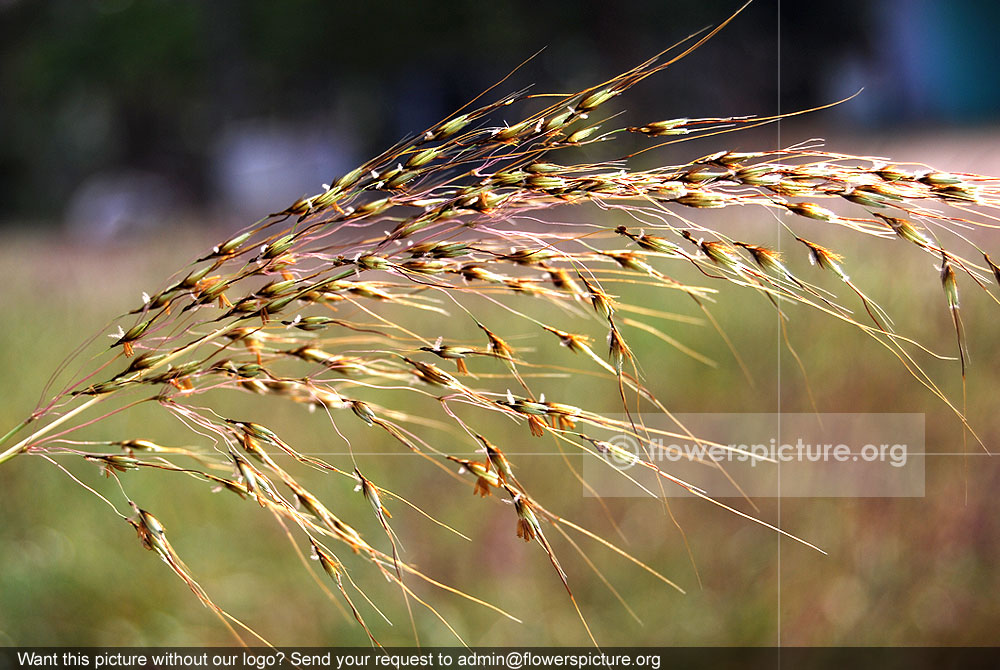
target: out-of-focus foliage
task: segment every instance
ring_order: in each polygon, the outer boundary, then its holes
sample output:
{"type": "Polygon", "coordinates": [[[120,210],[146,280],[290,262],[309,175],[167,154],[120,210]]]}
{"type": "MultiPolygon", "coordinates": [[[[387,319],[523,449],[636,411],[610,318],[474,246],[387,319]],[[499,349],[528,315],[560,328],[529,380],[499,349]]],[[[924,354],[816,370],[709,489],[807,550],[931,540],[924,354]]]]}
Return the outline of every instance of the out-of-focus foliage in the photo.
{"type": "MultiPolygon", "coordinates": [[[[737,8],[740,2],[467,2],[459,0],[378,4],[297,0],[220,0],[212,2],[149,0],[13,0],[0,4],[0,200],[5,204],[0,221],[38,221],[61,217],[93,175],[154,175],[159,189],[172,195],[162,209],[212,207],[232,192],[225,184],[227,138],[234,123],[250,120],[329,133],[344,168],[368,156],[416,127],[431,123],[465,102],[469,91],[484,90],[522,59],[544,48],[518,83],[570,90],[629,68],[682,36],[716,22],[737,8]]],[[[710,49],[694,55],[677,74],[676,98],[667,100],[648,91],[638,93],[629,109],[694,115],[766,113],[827,103],[867,86],[866,94],[845,113],[854,127],[920,122],[988,120],[997,108],[997,88],[988,86],[1000,48],[987,32],[998,10],[994,2],[913,0],[847,1],[824,7],[821,20],[808,4],[759,0],[710,49]]],[[[303,193],[289,184],[275,198],[276,206],[303,193]]],[[[320,162],[309,179],[329,179],[328,162],[320,162]]],[[[111,178],[109,190],[136,190],[111,178]]],[[[160,224],[169,218],[157,210],[153,216],[160,224]]]]}

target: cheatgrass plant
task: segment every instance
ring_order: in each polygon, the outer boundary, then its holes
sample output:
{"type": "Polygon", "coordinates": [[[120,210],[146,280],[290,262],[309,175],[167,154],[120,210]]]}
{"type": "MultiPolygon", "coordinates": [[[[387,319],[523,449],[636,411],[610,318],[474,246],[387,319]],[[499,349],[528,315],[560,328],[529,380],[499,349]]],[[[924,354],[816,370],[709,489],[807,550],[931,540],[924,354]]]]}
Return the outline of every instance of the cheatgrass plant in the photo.
{"type": "Polygon", "coordinates": [[[668,432],[641,425],[642,411],[671,414],[647,386],[632,338],[640,332],[699,357],[653,324],[669,310],[628,304],[617,297],[635,286],[692,307],[711,325],[713,297],[719,291],[742,291],[772,308],[783,327],[794,304],[850,325],[893,354],[920,383],[950,407],[975,441],[960,399],[950,398],[916,361],[926,350],[907,334],[894,331],[892,317],[848,275],[849,260],[813,240],[818,229],[882,238],[920,249],[941,270],[942,306],[954,319],[956,375],[965,375],[966,359],[959,295],[962,284],[992,297],[1000,267],[963,234],[1000,205],[997,179],[826,151],[814,144],[745,152],[722,151],[673,165],[638,170],[631,157],[583,163],[583,149],[631,135],[649,143],[644,157],[664,145],[777,121],[779,117],[675,118],[620,128],[614,121],[623,93],[704,43],[715,31],[577,94],[545,96],[520,90],[483,105],[478,100],[212,248],[158,289],[151,290],[96,340],[104,351],[72,379],[57,384],[29,417],[2,437],[0,463],[22,456],[45,459],[107,502],[153,552],[244,642],[260,643],[252,627],[217,605],[179,555],[157,513],[157,504],[129,487],[134,470],[195,479],[208,490],[245,499],[245,513],[273,517],[330,588],[375,645],[386,625],[364,588],[371,575],[391,581],[413,617],[437,617],[461,642],[464,637],[414,585],[428,583],[513,619],[502,603],[484,602],[470,585],[458,585],[419,566],[419,549],[401,550],[396,519],[423,519],[422,534],[461,532],[430,515],[390,515],[422,504],[396,494],[392,475],[331,462],[286,439],[287,430],[231,409],[253,395],[274,403],[295,403],[328,418],[328,443],[364,432],[364,450],[403,451],[467,486],[457,504],[474,518],[476,506],[509,503],[510,531],[547,559],[590,640],[589,613],[573,599],[574,576],[562,568],[560,552],[581,550],[577,539],[606,547],[628,565],[677,588],[668,576],[629,554],[623,545],[553,511],[546,484],[518,462],[516,444],[545,439],[584,458],[635,465],[657,474],[661,487],[675,487],[785,534],[611,440],[624,433],[648,448],[658,436],[693,437],[679,422],[668,432]],[[141,433],[82,440],[75,431],[153,405],[189,430],[172,443],[155,442],[141,433]],[[744,239],[691,213],[738,207],[772,219],[786,254],[760,239],[744,239]],[[568,376],[619,398],[618,416],[562,400],[568,376]],[[78,479],[75,461],[99,468],[117,484],[114,494],[101,493],[78,479]],[[364,524],[340,512],[347,495],[363,496],[369,518],[364,524]],[[579,368],[568,371],[552,362],[560,346],[575,354],[579,368]],[[351,554],[371,565],[368,578],[344,563],[351,554]],[[697,285],[674,277],[685,265],[700,272],[697,285]],[[307,470],[328,474],[323,487],[304,482],[307,470]],[[495,416],[509,420],[505,432],[482,428],[495,416]],[[451,435],[446,443],[427,437],[431,430],[451,435]],[[510,335],[526,327],[535,334],[530,340],[510,335]],[[356,529],[377,520],[375,535],[356,529]],[[573,208],[587,208],[587,217],[573,219],[573,208]]]}

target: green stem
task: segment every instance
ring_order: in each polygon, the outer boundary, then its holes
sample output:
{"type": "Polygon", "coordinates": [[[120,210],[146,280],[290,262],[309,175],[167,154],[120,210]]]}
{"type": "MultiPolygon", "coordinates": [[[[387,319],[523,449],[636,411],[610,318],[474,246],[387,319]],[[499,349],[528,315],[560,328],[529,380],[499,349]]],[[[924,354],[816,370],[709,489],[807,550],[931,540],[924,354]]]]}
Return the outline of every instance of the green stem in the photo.
{"type": "Polygon", "coordinates": [[[30,418],[23,421],[15,426],[4,435],[0,439],[0,445],[2,445],[15,435],[30,423],[32,419],[30,418]]]}
{"type": "MultiPolygon", "coordinates": [[[[101,400],[101,396],[96,396],[74,409],[68,412],[0,454],[0,465],[24,452],[35,440],[50,432],[57,427],[70,419],[84,411],[101,400]]],[[[5,436],[5,440],[26,425],[26,420],[21,426],[17,426],[5,436]]]]}
{"type": "MultiPolygon", "coordinates": [[[[0,465],[27,450],[28,446],[38,438],[50,432],[55,428],[88,408],[100,400],[102,396],[96,396],[50,423],[0,454],[0,465]]],[[[163,366],[195,347],[234,329],[237,324],[228,324],[178,349],[141,373],[136,378],[152,370],[163,366]]],[[[0,439],[0,446],[31,422],[30,418],[12,429],[0,439]]]]}

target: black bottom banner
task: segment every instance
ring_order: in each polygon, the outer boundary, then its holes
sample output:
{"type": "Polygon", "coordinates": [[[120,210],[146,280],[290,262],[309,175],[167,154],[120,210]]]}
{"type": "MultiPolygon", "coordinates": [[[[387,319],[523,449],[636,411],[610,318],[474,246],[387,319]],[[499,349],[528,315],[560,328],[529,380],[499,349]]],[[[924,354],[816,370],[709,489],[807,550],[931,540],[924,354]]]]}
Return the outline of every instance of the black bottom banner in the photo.
{"type": "Polygon", "coordinates": [[[1000,648],[921,648],[911,647],[877,648],[853,647],[844,648],[744,647],[680,648],[251,648],[206,647],[202,648],[28,648],[0,647],[0,670],[27,668],[84,668],[92,670],[116,669],[165,668],[240,670],[305,669],[343,670],[361,668],[470,668],[508,670],[531,668],[641,668],[718,669],[763,670],[836,669],[863,670],[870,667],[885,670],[931,668],[938,670],[1000,667],[1000,648]]]}

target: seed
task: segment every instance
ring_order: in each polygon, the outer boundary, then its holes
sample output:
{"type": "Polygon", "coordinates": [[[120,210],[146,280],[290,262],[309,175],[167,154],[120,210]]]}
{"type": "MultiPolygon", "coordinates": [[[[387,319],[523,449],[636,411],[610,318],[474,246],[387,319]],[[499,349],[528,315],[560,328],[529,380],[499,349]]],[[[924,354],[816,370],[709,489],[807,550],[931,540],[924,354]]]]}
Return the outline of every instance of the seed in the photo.
{"type": "Polygon", "coordinates": [[[265,259],[272,259],[282,254],[290,249],[296,236],[292,233],[281,237],[267,245],[262,251],[261,257],[265,259]]]}
{"type": "Polygon", "coordinates": [[[286,325],[292,325],[299,330],[308,331],[316,331],[325,329],[329,325],[336,322],[335,320],[324,316],[310,316],[300,319],[297,323],[283,322],[286,325]]]}
{"type": "Polygon", "coordinates": [[[215,251],[215,254],[220,256],[229,254],[239,248],[242,244],[248,240],[252,233],[248,233],[244,233],[230,239],[218,246],[215,251]]]}
{"type": "Polygon", "coordinates": [[[612,322],[608,338],[609,348],[609,357],[612,361],[616,369],[620,372],[624,361],[633,359],[633,354],[619,331],[612,322]]]}
{"type": "Polygon", "coordinates": [[[357,168],[339,178],[332,186],[339,191],[343,191],[349,188],[359,181],[363,173],[363,168],[357,168]]]}
{"type": "Polygon", "coordinates": [[[294,280],[285,280],[277,282],[270,282],[257,291],[256,295],[267,297],[276,297],[287,293],[294,288],[298,281],[294,280]]]}
{"type": "Polygon", "coordinates": [[[557,336],[560,340],[562,345],[565,346],[576,353],[587,350],[587,338],[582,335],[573,334],[553,328],[553,327],[542,325],[543,329],[557,336]]]}
{"type": "Polygon", "coordinates": [[[523,133],[534,125],[533,121],[526,120],[509,127],[498,129],[494,136],[497,141],[502,142],[511,142],[518,138],[523,133]]]}
{"type": "Polygon", "coordinates": [[[113,471],[124,472],[139,469],[141,461],[133,457],[114,454],[98,456],[91,455],[85,456],[85,460],[102,463],[105,475],[110,476],[113,471]]]}
{"type": "Polygon", "coordinates": [[[443,150],[442,148],[433,148],[429,149],[425,149],[413,155],[406,161],[405,166],[407,168],[416,168],[421,167],[433,161],[440,155],[443,150]]]}
{"type": "Polygon", "coordinates": [[[594,308],[597,313],[606,319],[610,319],[613,313],[613,301],[609,295],[599,287],[592,284],[582,275],[578,275],[589,294],[594,308]]]}
{"type": "Polygon", "coordinates": [[[907,220],[902,218],[888,216],[877,213],[874,214],[887,223],[899,237],[923,247],[931,246],[933,243],[907,220]]]}
{"type": "Polygon", "coordinates": [[[186,276],[180,283],[180,288],[193,288],[211,271],[212,267],[211,266],[207,266],[199,270],[193,271],[186,276]]]}
{"type": "Polygon", "coordinates": [[[519,249],[500,257],[504,260],[511,261],[520,265],[533,265],[544,262],[553,258],[555,254],[549,250],[541,249],[519,249]]]}
{"type": "Polygon", "coordinates": [[[157,354],[153,352],[146,352],[136,357],[122,374],[144,370],[152,367],[167,357],[167,354],[157,354]]]}
{"type": "Polygon", "coordinates": [[[367,425],[372,426],[376,419],[376,415],[371,409],[369,405],[359,400],[351,401],[351,408],[355,415],[362,419],[367,425]]]}
{"type": "Polygon", "coordinates": [[[320,548],[316,542],[310,538],[313,556],[319,561],[324,570],[332,578],[340,583],[340,570],[337,565],[337,563],[333,556],[320,548]]]}
{"type": "Polygon", "coordinates": [[[531,508],[531,503],[522,495],[519,493],[513,496],[513,502],[518,519],[517,528],[517,536],[527,542],[529,542],[541,535],[541,526],[536,516],[531,508]]]}
{"type": "Polygon", "coordinates": [[[525,180],[527,184],[531,189],[550,191],[565,188],[567,183],[565,179],[557,176],[552,176],[532,175],[525,180]]]}
{"type": "Polygon", "coordinates": [[[468,472],[477,478],[473,494],[484,497],[492,495],[491,488],[499,488],[501,484],[499,477],[495,471],[491,469],[489,465],[480,462],[457,458],[449,455],[445,457],[461,465],[460,473],[464,471],[468,472]]]}
{"type": "Polygon", "coordinates": [[[445,139],[455,134],[468,125],[471,120],[468,115],[461,115],[443,123],[436,132],[434,132],[431,139],[445,139]]]}
{"type": "Polygon", "coordinates": [[[123,450],[130,451],[134,450],[141,451],[156,452],[163,451],[164,448],[148,440],[136,439],[123,441],[111,443],[117,446],[121,446],[123,450]]]}
{"type": "Polygon", "coordinates": [[[782,174],[774,171],[774,166],[768,165],[762,165],[741,169],[735,173],[734,178],[745,184],[752,186],[773,186],[779,184],[782,180],[782,174]]]}
{"type": "Polygon", "coordinates": [[[711,261],[719,265],[733,269],[738,268],[741,264],[735,255],[734,250],[731,246],[724,242],[718,241],[704,241],[700,243],[700,248],[711,261]]]}
{"type": "Polygon", "coordinates": [[[358,206],[354,213],[355,218],[377,215],[387,209],[391,206],[391,200],[388,198],[381,198],[358,206]]]}
{"type": "Polygon", "coordinates": [[[493,175],[491,178],[492,183],[501,187],[513,187],[520,186],[524,181],[527,175],[527,173],[520,171],[513,171],[509,172],[499,172],[493,175]]]}
{"type": "Polygon", "coordinates": [[[134,326],[124,333],[120,339],[111,346],[114,347],[120,345],[127,345],[142,337],[149,327],[152,321],[153,320],[145,320],[134,326]]]}
{"type": "Polygon", "coordinates": [[[283,297],[274,299],[264,304],[264,305],[260,310],[268,314],[275,314],[279,312],[296,300],[298,296],[294,294],[283,297]]]}
{"type": "Polygon", "coordinates": [[[491,469],[495,470],[501,483],[510,486],[516,485],[516,480],[514,476],[509,463],[502,451],[481,435],[476,435],[476,438],[483,444],[488,460],[488,464],[491,469]]]}
{"type": "Polygon", "coordinates": [[[565,111],[554,115],[544,122],[542,129],[548,133],[560,129],[565,126],[572,115],[571,111],[565,111]]]}
{"type": "Polygon", "coordinates": [[[356,477],[359,481],[359,485],[362,493],[377,515],[383,515],[389,518],[392,516],[382,503],[376,486],[363,476],[356,466],[354,473],[356,477]]]}
{"type": "Polygon", "coordinates": [[[384,183],[384,189],[398,189],[414,179],[420,174],[418,171],[408,170],[410,171],[404,171],[388,179],[384,183]]]}
{"type": "Polygon", "coordinates": [[[579,130],[573,133],[567,138],[566,142],[572,144],[580,143],[584,141],[598,130],[600,126],[596,125],[583,129],[579,130]]]}
{"type": "Polygon", "coordinates": [[[441,261],[431,261],[415,259],[402,263],[400,267],[405,270],[412,273],[432,275],[441,273],[447,270],[453,266],[441,261]]]}
{"type": "Polygon", "coordinates": [[[687,118],[676,119],[653,122],[640,127],[629,127],[627,130],[631,132],[646,134],[652,136],[677,135],[687,134],[689,130],[682,127],[691,120],[687,118]]]}
{"type": "Polygon", "coordinates": [[[1000,283],[1000,267],[991,260],[988,254],[984,252],[984,259],[991,269],[999,285],[1000,283]]]}
{"type": "Polygon", "coordinates": [[[419,361],[403,356],[403,360],[409,364],[414,368],[413,374],[423,381],[429,384],[450,387],[461,387],[460,383],[456,378],[432,364],[419,361]]]}
{"type": "Polygon", "coordinates": [[[733,172],[726,170],[727,171],[713,170],[706,167],[702,167],[688,172],[681,176],[682,181],[686,183],[699,184],[718,180],[730,177],[733,172]]]}
{"type": "Polygon", "coordinates": [[[892,167],[887,167],[876,171],[877,175],[884,180],[889,182],[900,181],[911,181],[914,177],[912,174],[898,168],[892,167]]]}
{"type": "Polygon", "coordinates": [[[856,204],[874,208],[880,208],[892,205],[894,200],[902,199],[898,197],[892,197],[858,188],[845,191],[840,195],[845,199],[856,204]]]}
{"type": "Polygon", "coordinates": [[[955,310],[959,309],[959,296],[956,276],[951,264],[945,259],[943,262],[941,270],[941,281],[946,294],[950,309],[955,310]]]}
{"type": "Polygon", "coordinates": [[[809,202],[801,203],[782,203],[789,211],[804,217],[822,221],[831,221],[838,218],[836,214],[829,210],[809,202]]]}
{"type": "Polygon", "coordinates": [[[555,267],[546,267],[546,271],[549,275],[554,286],[559,289],[566,291],[575,295],[582,295],[581,290],[572,279],[568,271],[563,268],[555,267]]]}
{"type": "Polygon", "coordinates": [[[620,93],[620,91],[616,91],[609,87],[596,92],[585,97],[576,106],[579,111],[587,112],[603,104],[620,93]]]}
{"type": "Polygon", "coordinates": [[[918,181],[933,187],[951,186],[961,184],[962,180],[957,176],[949,173],[937,172],[929,172],[918,178],[918,181]]]}
{"type": "Polygon", "coordinates": [[[496,357],[508,360],[512,360],[515,356],[515,352],[513,348],[508,345],[505,341],[496,335],[482,324],[477,322],[477,326],[485,333],[488,339],[488,351],[496,357]]]}
{"type": "Polygon", "coordinates": [[[390,268],[390,263],[383,257],[371,254],[366,254],[357,258],[355,262],[359,268],[367,270],[384,270],[390,268]]]}
{"type": "Polygon", "coordinates": [[[691,191],[684,195],[676,198],[675,201],[686,206],[698,208],[717,208],[726,207],[729,203],[725,197],[716,193],[697,191],[691,191]]]}
{"type": "Polygon", "coordinates": [[[831,270],[841,276],[845,276],[838,263],[842,260],[843,257],[819,245],[798,237],[796,239],[803,244],[809,249],[809,254],[810,262],[822,268],[831,270]]]}
{"type": "Polygon", "coordinates": [[[933,194],[942,198],[947,199],[971,202],[978,202],[979,198],[976,189],[971,186],[962,184],[958,184],[934,189],[933,194]]]}
{"type": "Polygon", "coordinates": [[[735,244],[747,250],[751,255],[759,267],[763,270],[786,276],[790,274],[780,261],[780,254],[774,250],[759,246],[740,242],[736,242],[735,244]]]}
{"type": "Polygon", "coordinates": [[[549,411],[549,407],[544,403],[532,401],[520,398],[516,398],[510,395],[507,400],[499,401],[497,403],[506,406],[519,413],[527,415],[542,416],[547,415],[549,411]]]}

